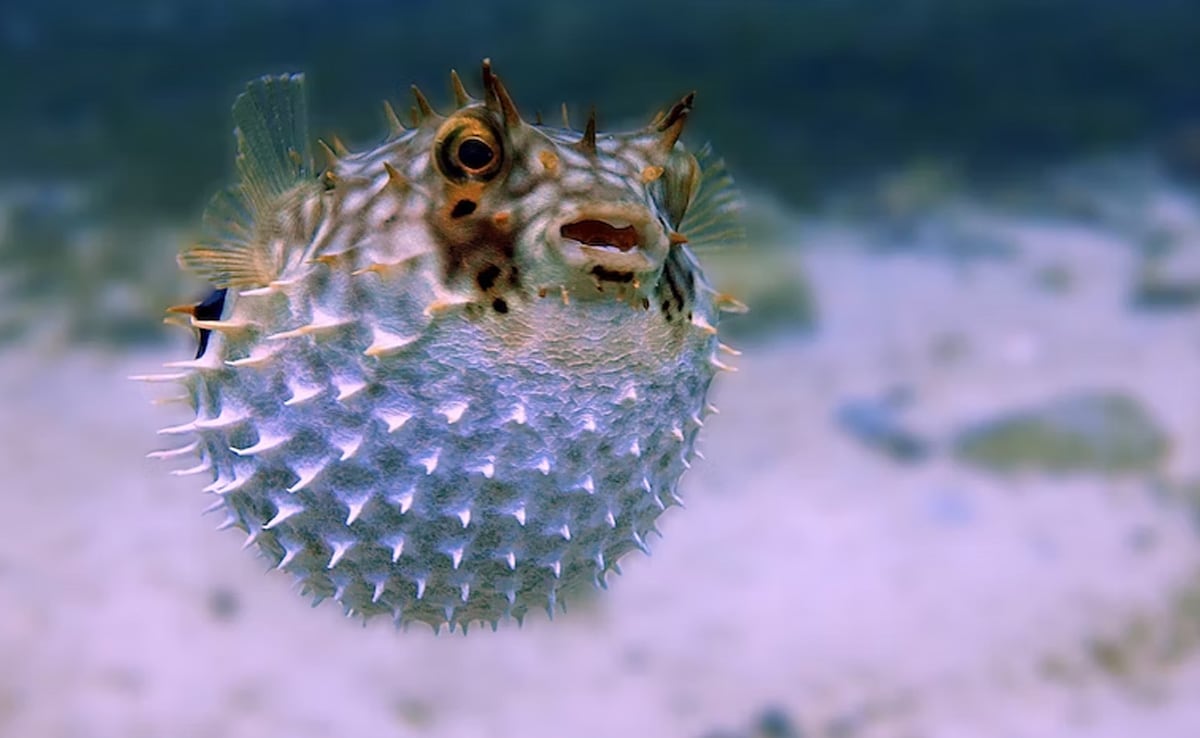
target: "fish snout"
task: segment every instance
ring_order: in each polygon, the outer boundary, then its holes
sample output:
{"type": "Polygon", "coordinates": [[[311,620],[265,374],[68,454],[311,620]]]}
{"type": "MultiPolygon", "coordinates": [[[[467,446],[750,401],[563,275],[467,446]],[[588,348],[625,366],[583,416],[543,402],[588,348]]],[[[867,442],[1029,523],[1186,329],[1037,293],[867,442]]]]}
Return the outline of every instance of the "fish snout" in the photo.
{"type": "Polygon", "coordinates": [[[608,281],[633,282],[641,275],[655,271],[661,266],[668,246],[666,234],[660,224],[644,206],[618,204],[586,206],[575,210],[552,225],[550,236],[563,259],[571,266],[592,277],[608,281]]]}

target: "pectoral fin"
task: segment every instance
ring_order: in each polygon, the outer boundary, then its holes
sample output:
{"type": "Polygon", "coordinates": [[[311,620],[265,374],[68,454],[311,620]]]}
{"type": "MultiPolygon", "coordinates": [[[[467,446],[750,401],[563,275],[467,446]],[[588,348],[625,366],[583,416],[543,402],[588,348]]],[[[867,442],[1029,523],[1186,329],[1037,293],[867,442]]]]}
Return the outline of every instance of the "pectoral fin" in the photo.
{"type": "Polygon", "coordinates": [[[746,233],[741,219],[742,203],[740,193],[727,169],[725,162],[714,154],[711,145],[706,144],[695,154],[700,170],[700,180],[678,228],[694,251],[701,252],[707,250],[745,247],[746,233]]]}
{"type": "Polygon", "coordinates": [[[284,199],[299,187],[316,187],[307,124],[306,94],[303,75],[284,75],[260,78],[248,84],[233,106],[237,151],[236,164],[240,177],[239,184],[219,194],[205,212],[206,239],[185,249],[180,256],[180,264],[220,288],[262,286],[279,277],[286,255],[278,252],[263,235],[263,224],[284,199]]]}

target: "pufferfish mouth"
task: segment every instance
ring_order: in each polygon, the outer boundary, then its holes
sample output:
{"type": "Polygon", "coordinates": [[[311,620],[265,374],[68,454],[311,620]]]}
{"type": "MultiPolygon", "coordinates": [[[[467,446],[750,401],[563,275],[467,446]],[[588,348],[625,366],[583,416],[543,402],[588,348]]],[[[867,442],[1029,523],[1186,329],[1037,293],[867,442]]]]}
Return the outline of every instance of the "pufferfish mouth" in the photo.
{"type": "Polygon", "coordinates": [[[591,267],[598,267],[606,273],[639,273],[653,270],[661,258],[660,254],[662,235],[647,210],[639,207],[614,205],[591,207],[579,210],[560,222],[555,230],[564,258],[570,263],[587,271],[591,267]]]}
{"type": "Polygon", "coordinates": [[[560,227],[560,235],[564,238],[576,241],[585,245],[623,252],[627,252],[639,246],[639,237],[635,228],[631,225],[617,226],[601,220],[589,219],[571,222],[560,227]]]}

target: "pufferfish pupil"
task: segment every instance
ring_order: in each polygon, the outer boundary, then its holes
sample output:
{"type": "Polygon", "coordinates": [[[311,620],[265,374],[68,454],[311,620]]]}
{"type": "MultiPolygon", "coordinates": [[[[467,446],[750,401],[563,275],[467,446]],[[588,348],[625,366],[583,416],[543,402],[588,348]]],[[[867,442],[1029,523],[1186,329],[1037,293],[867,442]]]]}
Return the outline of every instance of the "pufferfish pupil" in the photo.
{"type": "Polygon", "coordinates": [[[583,132],[527,123],[486,61],[483,65],[484,100],[471,98],[453,74],[457,109],[442,116],[418,92],[415,125],[405,129],[388,107],[391,134],[379,147],[354,153],[327,145],[327,165],[318,171],[310,152],[302,77],[267,77],[251,83],[234,105],[240,183],[216,197],[205,216],[208,238],[183,250],[179,263],[217,288],[209,300],[177,310],[201,336],[198,354],[151,378],[181,384],[194,415],[161,433],[184,438],[184,445],[153,455],[199,459],[182,473],[206,474],[215,505],[276,568],[292,574],[315,603],[332,597],[351,615],[465,628],[562,606],[563,593],[579,581],[602,585],[621,557],[645,544],[661,512],[678,503],[677,484],[691,460],[719,359],[718,312],[741,307],[708,286],[690,247],[724,245],[739,238],[734,188],[723,166],[706,148],[694,156],[678,140],[691,109],[690,95],[639,131],[599,135],[592,118],[583,132]]]}

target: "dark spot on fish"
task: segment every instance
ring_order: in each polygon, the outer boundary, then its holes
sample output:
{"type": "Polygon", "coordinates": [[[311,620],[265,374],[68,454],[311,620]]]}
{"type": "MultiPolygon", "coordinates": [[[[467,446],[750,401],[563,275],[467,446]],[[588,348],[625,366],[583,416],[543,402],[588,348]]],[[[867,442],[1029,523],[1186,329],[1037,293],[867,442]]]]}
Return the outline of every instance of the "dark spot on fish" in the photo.
{"type": "Polygon", "coordinates": [[[630,272],[624,272],[607,269],[599,265],[595,265],[591,270],[591,274],[601,280],[623,283],[628,283],[632,282],[634,275],[630,272]]]}
{"type": "Polygon", "coordinates": [[[507,302],[501,298],[496,298],[492,304],[493,309],[497,312],[505,315],[509,310],[507,302]]]}
{"type": "Polygon", "coordinates": [[[690,266],[678,256],[679,251],[672,251],[665,261],[661,279],[657,288],[658,296],[663,302],[663,314],[669,322],[686,315],[690,320],[691,316],[690,308],[693,304],[695,294],[694,275],[690,266]]]}
{"type": "Polygon", "coordinates": [[[491,265],[500,265],[501,270],[512,262],[515,250],[512,233],[506,228],[497,226],[490,218],[476,219],[445,220],[435,217],[432,224],[443,256],[446,281],[453,280],[464,272],[477,275],[491,265]]]}
{"type": "MultiPolygon", "coordinates": [[[[193,315],[197,320],[212,321],[219,320],[223,311],[227,290],[223,288],[213,290],[208,296],[194,307],[193,315]]],[[[199,330],[198,346],[195,358],[199,359],[205,353],[210,339],[211,331],[203,328],[199,330]]]]}
{"type": "Polygon", "coordinates": [[[488,266],[477,274],[477,283],[482,290],[490,290],[493,286],[501,273],[500,268],[493,264],[488,266]]]}
{"type": "Polygon", "coordinates": [[[458,218],[463,217],[475,212],[477,205],[474,201],[465,199],[458,201],[454,206],[450,214],[452,218],[458,218]]]}
{"type": "Polygon", "coordinates": [[[510,269],[508,275],[508,279],[510,286],[515,287],[519,286],[519,268],[514,264],[510,269]]]}

